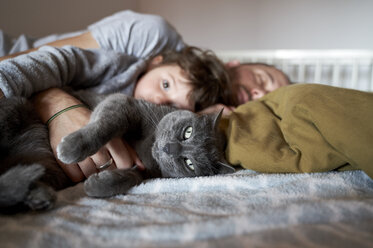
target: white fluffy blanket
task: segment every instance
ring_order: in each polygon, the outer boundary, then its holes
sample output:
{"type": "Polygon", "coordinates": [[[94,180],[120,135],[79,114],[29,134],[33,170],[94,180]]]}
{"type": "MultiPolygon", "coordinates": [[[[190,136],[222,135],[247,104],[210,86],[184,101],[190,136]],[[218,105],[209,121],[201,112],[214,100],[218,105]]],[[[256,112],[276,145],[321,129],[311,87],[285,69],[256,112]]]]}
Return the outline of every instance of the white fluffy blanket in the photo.
{"type": "Polygon", "coordinates": [[[103,199],[90,198],[84,195],[82,184],[60,191],[57,206],[52,210],[42,213],[19,214],[14,216],[0,216],[0,247],[254,247],[373,247],[373,181],[361,171],[337,172],[309,174],[258,174],[248,170],[243,170],[234,174],[209,177],[174,179],[159,179],[151,180],[134,188],[126,195],[103,199]]]}

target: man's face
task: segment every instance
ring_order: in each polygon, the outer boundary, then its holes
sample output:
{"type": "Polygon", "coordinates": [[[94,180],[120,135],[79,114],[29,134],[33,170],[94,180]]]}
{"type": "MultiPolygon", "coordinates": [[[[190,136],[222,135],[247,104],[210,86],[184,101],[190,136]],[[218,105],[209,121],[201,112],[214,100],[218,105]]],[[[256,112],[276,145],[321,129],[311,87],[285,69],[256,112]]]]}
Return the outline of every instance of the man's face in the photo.
{"type": "Polygon", "coordinates": [[[136,85],[134,92],[134,97],[139,99],[143,99],[150,102],[158,104],[172,105],[178,108],[192,110],[193,112],[194,108],[187,96],[192,89],[181,68],[177,65],[161,65],[150,68],[139,80],[136,85]]]}
{"type": "Polygon", "coordinates": [[[241,64],[233,68],[234,74],[233,83],[236,94],[239,104],[242,104],[248,101],[255,100],[260,98],[266,94],[275,90],[283,86],[289,85],[290,83],[288,79],[284,73],[274,67],[265,65],[252,64],[241,64]]]}

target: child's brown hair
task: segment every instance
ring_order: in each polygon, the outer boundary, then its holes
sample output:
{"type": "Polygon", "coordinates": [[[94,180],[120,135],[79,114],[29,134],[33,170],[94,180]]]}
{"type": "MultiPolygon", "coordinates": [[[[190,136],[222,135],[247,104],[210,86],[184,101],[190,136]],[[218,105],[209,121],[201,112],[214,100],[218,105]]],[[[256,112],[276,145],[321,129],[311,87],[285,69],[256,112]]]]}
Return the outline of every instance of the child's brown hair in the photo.
{"type": "Polygon", "coordinates": [[[160,54],[163,58],[161,65],[170,64],[176,64],[181,67],[184,72],[186,77],[190,82],[192,89],[188,96],[189,100],[194,104],[194,111],[199,111],[217,103],[221,103],[227,105],[236,105],[234,101],[235,98],[232,95],[232,87],[228,73],[224,65],[217,57],[214,53],[208,50],[204,51],[198,48],[189,46],[178,52],[170,51],[160,54]]]}

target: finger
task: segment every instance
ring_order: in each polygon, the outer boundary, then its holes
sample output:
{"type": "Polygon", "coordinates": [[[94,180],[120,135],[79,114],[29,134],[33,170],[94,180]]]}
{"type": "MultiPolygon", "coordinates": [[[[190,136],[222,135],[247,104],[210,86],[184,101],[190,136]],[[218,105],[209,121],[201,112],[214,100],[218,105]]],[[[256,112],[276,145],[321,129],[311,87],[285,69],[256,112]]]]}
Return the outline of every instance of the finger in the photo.
{"type": "Polygon", "coordinates": [[[82,181],[86,178],[83,173],[79,166],[76,164],[65,164],[61,162],[58,159],[58,164],[59,162],[60,166],[67,176],[75,183],[82,181]]]}
{"type": "Polygon", "coordinates": [[[89,157],[84,160],[78,163],[79,166],[81,170],[85,177],[86,178],[87,178],[91,175],[98,172],[98,168],[97,170],[96,165],[93,160],[89,157]]]}
{"type": "Polygon", "coordinates": [[[115,162],[117,168],[120,169],[127,169],[132,167],[133,165],[133,160],[122,139],[118,138],[113,138],[106,146],[106,147],[110,153],[111,156],[115,162]]]}
{"type": "Polygon", "coordinates": [[[115,162],[113,158],[112,163],[109,167],[108,167],[104,170],[112,170],[117,169],[116,163],[115,162]]]}
{"type": "Polygon", "coordinates": [[[99,165],[101,166],[96,165],[96,167],[98,171],[109,170],[117,169],[115,162],[113,158],[110,158],[105,164],[99,165]]]}
{"type": "Polygon", "coordinates": [[[95,167],[99,170],[101,166],[109,162],[111,158],[110,154],[107,150],[106,147],[102,147],[98,152],[91,156],[90,156],[95,165],[95,167]]]}
{"type": "Polygon", "coordinates": [[[124,144],[126,147],[132,159],[134,164],[138,166],[140,170],[145,170],[145,166],[144,165],[138,156],[135,150],[129,145],[127,144],[129,143],[124,142],[124,144]]]}

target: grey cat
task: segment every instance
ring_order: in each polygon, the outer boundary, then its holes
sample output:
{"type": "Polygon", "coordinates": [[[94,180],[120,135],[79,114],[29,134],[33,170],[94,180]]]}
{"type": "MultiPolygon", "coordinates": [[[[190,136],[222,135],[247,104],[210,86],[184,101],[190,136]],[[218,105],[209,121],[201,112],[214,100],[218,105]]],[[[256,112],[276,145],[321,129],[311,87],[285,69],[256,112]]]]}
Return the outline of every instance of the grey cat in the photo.
{"type": "MultiPolygon", "coordinates": [[[[108,170],[92,175],[85,181],[84,188],[87,195],[95,197],[106,197],[125,193],[132,187],[139,184],[145,179],[157,177],[185,177],[206,176],[234,172],[233,168],[226,164],[224,160],[224,135],[217,129],[221,114],[200,115],[184,110],[178,110],[169,106],[159,106],[121,94],[113,94],[106,97],[84,92],[71,92],[88,106],[94,110],[88,125],[73,133],[63,138],[57,149],[58,158],[65,163],[69,164],[84,160],[88,156],[95,154],[101,147],[114,137],[123,137],[136,151],[146,167],[146,171],[141,171],[136,168],[108,170]]],[[[9,98],[0,101],[0,149],[0,209],[4,212],[16,212],[20,209],[32,209],[36,210],[50,208],[55,200],[55,190],[59,190],[72,184],[55,160],[48,141],[48,132],[46,126],[39,120],[30,103],[25,98],[9,98]]]]}

